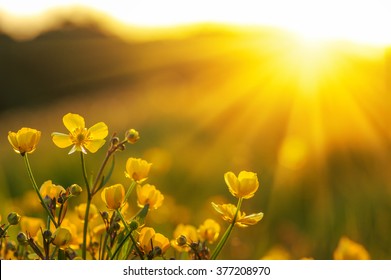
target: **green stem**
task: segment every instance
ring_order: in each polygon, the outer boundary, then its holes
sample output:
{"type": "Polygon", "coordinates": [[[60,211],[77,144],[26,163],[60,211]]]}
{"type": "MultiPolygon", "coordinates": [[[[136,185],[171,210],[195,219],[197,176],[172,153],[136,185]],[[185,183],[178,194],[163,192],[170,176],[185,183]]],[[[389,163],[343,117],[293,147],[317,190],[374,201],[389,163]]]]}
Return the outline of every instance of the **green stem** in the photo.
{"type": "Polygon", "coordinates": [[[127,232],[131,231],[128,224],[126,222],[122,214],[118,208],[116,211],[116,212],[118,216],[119,216],[121,220],[124,225],[125,228],[127,232]]]}
{"type": "Polygon", "coordinates": [[[89,212],[92,199],[92,196],[88,191],[87,195],[87,199],[85,215],[83,231],[83,236],[82,253],[82,257],[85,261],[86,260],[87,242],[88,223],[89,219],[88,220],[89,214],[89,212]]]}
{"type": "Polygon", "coordinates": [[[123,239],[117,247],[113,254],[111,258],[112,261],[118,253],[123,246],[127,240],[127,238],[128,238],[132,235],[132,231],[130,231],[123,239]]]}
{"type": "MultiPolygon", "coordinates": [[[[8,223],[2,231],[4,236],[0,236],[0,238],[1,238],[5,237],[6,233],[6,232],[11,225],[9,224],[8,223]]],[[[1,246],[0,248],[1,250],[1,246]]]]}
{"type": "Polygon", "coordinates": [[[50,218],[48,215],[47,220],[46,228],[49,230],[50,230],[50,218]]]}
{"type": "Polygon", "coordinates": [[[27,152],[23,157],[24,159],[28,174],[34,189],[38,196],[40,200],[40,201],[48,215],[51,220],[57,229],[58,226],[52,213],[45,202],[44,201],[40,193],[37,185],[32,172],[30,164],[28,159],[27,152]]]}
{"type": "Polygon", "coordinates": [[[84,221],[83,234],[82,253],[82,257],[85,261],[86,258],[87,244],[87,235],[88,229],[89,215],[90,207],[92,199],[92,196],[86,172],[85,160],[84,159],[84,155],[81,151],[81,159],[83,178],[84,178],[87,190],[87,200],[85,214],[84,221]]]}
{"type": "Polygon", "coordinates": [[[108,150],[100,168],[93,184],[92,187],[89,185],[84,158],[84,155],[81,151],[81,161],[82,165],[83,177],[85,181],[87,189],[87,199],[85,215],[84,222],[83,235],[82,254],[82,258],[86,260],[87,242],[87,235],[89,218],[89,214],[91,202],[94,195],[98,192],[100,188],[98,186],[99,183],[103,174],[103,172],[111,155],[117,150],[118,146],[115,147],[108,150]]]}
{"type": "Polygon", "coordinates": [[[134,180],[132,180],[132,182],[127,191],[125,196],[124,201],[126,202],[132,192],[137,184],[138,183],[134,180]]]}
{"type": "Polygon", "coordinates": [[[98,186],[100,179],[103,174],[104,169],[107,164],[108,161],[110,157],[115,151],[116,150],[108,150],[100,168],[97,175],[91,190],[92,195],[93,195],[98,192],[100,188],[98,186]]]}
{"type": "Polygon", "coordinates": [[[64,252],[64,250],[59,248],[58,253],[58,260],[66,260],[65,250],[64,252]]]}
{"type": "Polygon", "coordinates": [[[81,156],[82,171],[84,180],[86,185],[87,191],[89,194],[90,192],[90,188],[88,179],[87,175],[85,162],[84,157],[84,153],[82,152],[80,152],[81,156]]]}
{"type": "Polygon", "coordinates": [[[231,223],[220,240],[213,253],[211,257],[211,260],[216,260],[217,257],[221,251],[229,237],[233,229],[236,222],[237,217],[238,213],[239,213],[243,198],[239,198],[236,211],[231,223]]]}
{"type": "Polygon", "coordinates": [[[99,259],[104,260],[108,258],[105,257],[106,251],[107,243],[109,235],[106,231],[105,234],[103,245],[102,247],[101,258],[99,259]]]}
{"type": "MultiPolygon", "coordinates": [[[[138,247],[136,242],[131,233],[130,236],[129,236],[135,248],[137,253],[140,257],[140,259],[144,260],[142,253],[138,247]]],[[[125,227],[127,232],[132,232],[125,220],[121,212],[117,209],[116,211],[119,216],[125,227]]]]}

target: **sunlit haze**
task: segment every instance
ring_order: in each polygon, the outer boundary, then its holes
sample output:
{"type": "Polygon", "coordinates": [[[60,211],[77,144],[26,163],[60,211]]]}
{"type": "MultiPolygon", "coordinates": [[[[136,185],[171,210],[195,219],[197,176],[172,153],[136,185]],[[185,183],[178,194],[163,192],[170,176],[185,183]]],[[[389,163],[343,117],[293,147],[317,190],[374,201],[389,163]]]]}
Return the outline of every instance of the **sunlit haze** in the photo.
{"type": "Polygon", "coordinates": [[[369,44],[391,44],[391,34],[387,27],[391,26],[391,18],[388,13],[391,9],[391,2],[381,1],[338,1],[334,0],[320,1],[301,0],[297,1],[252,1],[248,0],[240,1],[209,1],[205,0],[191,1],[172,0],[164,1],[147,0],[143,1],[90,1],[86,0],[76,1],[68,0],[46,1],[8,1],[0,0],[0,11],[3,25],[19,20],[28,19],[35,17],[42,17],[43,13],[58,8],[67,8],[76,6],[85,8],[89,8],[113,18],[124,24],[151,27],[159,27],[193,23],[208,22],[248,25],[272,26],[296,32],[311,39],[340,39],[369,44]]]}

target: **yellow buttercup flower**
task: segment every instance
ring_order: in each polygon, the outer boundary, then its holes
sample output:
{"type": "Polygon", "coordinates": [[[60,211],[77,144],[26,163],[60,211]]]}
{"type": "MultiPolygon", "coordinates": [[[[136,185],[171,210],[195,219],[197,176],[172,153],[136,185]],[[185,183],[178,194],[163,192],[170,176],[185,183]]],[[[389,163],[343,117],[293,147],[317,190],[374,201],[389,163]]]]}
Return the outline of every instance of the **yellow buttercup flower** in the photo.
{"type": "MultiPolygon", "coordinates": [[[[239,211],[236,218],[235,222],[235,226],[236,225],[240,227],[246,227],[250,225],[254,225],[260,221],[262,219],[264,214],[262,212],[249,215],[248,215],[244,212],[239,211]]],[[[231,204],[216,204],[212,202],[212,205],[215,210],[222,215],[223,220],[227,221],[230,223],[233,221],[237,208],[235,205],[231,204]]]]}
{"type": "Polygon", "coordinates": [[[334,252],[333,256],[335,260],[369,260],[370,256],[366,249],[360,244],[355,242],[344,236],[340,240],[337,247],[334,252]]]}
{"type": "Polygon", "coordinates": [[[58,227],[53,234],[53,239],[52,243],[61,249],[64,249],[68,247],[72,240],[72,236],[71,232],[68,228],[62,227],[58,227]]]}
{"type": "Polygon", "coordinates": [[[36,237],[41,228],[44,229],[45,227],[45,223],[42,219],[33,217],[23,216],[21,219],[20,223],[21,231],[24,233],[26,233],[32,237],[36,237]]]}
{"type": "Polygon", "coordinates": [[[206,219],[203,224],[200,225],[197,231],[198,235],[199,236],[201,241],[207,241],[211,244],[215,241],[216,241],[219,235],[220,231],[220,226],[215,220],[211,219],[206,219]]]}
{"type": "MultiPolygon", "coordinates": [[[[85,220],[86,204],[87,203],[82,203],[75,207],[75,210],[80,220],[84,221],[85,220]]],[[[98,211],[97,207],[93,204],[90,204],[89,217],[88,219],[90,220],[97,217],[98,215],[98,211]]]]}
{"type": "Polygon", "coordinates": [[[146,161],[139,158],[128,158],[127,162],[126,163],[126,167],[125,176],[128,178],[134,179],[136,181],[140,183],[146,180],[148,176],[148,174],[150,170],[151,164],[146,161]]]}
{"type": "Polygon", "coordinates": [[[15,152],[21,154],[23,157],[25,153],[30,153],[34,152],[39,141],[41,136],[41,132],[35,129],[23,127],[19,131],[15,133],[10,131],[8,134],[8,139],[15,152]]]}
{"type": "Polygon", "coordinates": [[[259,184],[256,173],[245,171],[241,171],[237,177],[233,172],[229,172],[225,173],[224,178],[230,192],[234,196],[238,198],[242,198],[247,199],[253,197],[259,186],[259,184]]]}
{"type": "Polygon", "coordinates": [[[51,180],[46,180],[42,185],[40,189],[40,193],[43,199],[47,197],[51,199],[55,199],[56,200],[56,204],[59,205],[59,204],[57,201],[60,195],[61,194],[66,192],[66,191],[62,186],[53,184],[51,180]]]}
{"type": "Polygon", "coordinates": [[[85,121],[83,117],[77,114],[67,113],[63,118],[63,122],[65,126],[69,131],[69,134],[65,134],[56,132],[52,133],[52,139],[55,144],[56,145],[61,148],[65,148],[73,145],[69,153],[70,154],[76,151],[80,151],[86,154],[87,150],[94,153],[102,147],[106,143],[104,139],[108,134],[108,128],[106,124],[102,122],[97,123],[88,129],[85,126],[85,121]]]}
{"type": "Polygon", "coordinates": [[[125,201],[125,189],[122,184],[116,184],[109,187],[104,188],[101,194],[101,197],[108,209],[115,210],[119,209],[120,208],[124,205],[125,201]]]}
{"type": "Polygon", "coordinates": [[[170,243],[168,239],[163,235],[159,233],[156,233],[154,229],[149,227],[145,227],[141,229],[139,236],[139,242],[140,246],[143,251],[143,252],[147,254],[153,250],[153,248],[158,247],[162,250],[162,253],[166,252],[169,247],[170,247],[170,243]]]}
{"type": "Polygon", "coordinates": [[[142,208],[143,207],[147,204],[148,204],[150,209],[156,209],[162,205],[164,198],[164,197],[159,190],[157,190],[155,186],[148,184],[147,184],[143,186],[137,185],[137,202],[138,206],[142,208]]]}

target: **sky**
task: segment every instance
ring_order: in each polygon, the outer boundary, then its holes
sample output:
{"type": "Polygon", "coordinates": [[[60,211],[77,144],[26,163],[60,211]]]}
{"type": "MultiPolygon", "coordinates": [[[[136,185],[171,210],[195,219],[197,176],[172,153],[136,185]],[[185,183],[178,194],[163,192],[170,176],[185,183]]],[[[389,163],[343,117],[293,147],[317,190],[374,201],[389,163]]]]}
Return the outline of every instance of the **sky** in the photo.
{"type": "Polygon", "coordinates": [[[388,13],[391,9],[391,2],[375,0],[338,1],[334,0],[322,1],[312,1],[308,0],[288,1],[283,0],[265,1],[243,0],[239,1],[223,0],[168,0],[118,1],[64,0],[50,1],[46,0],[26,1],[15,0],[11,1],[0,0],[0,12],[2,11],[2,24],[28,17],[30,18],[42,16],[44,12],[56,8],[66,8],[72,6],[88,7],[105,14],[123,23],[130,25],[152,27],[172,26],[200,22],[211,22],[248,25],[274,26],[296,32],[307,37],[317,39],[345,39],[360,42],[378,44],[391,44],[391,33],[389,29],[391,25],[391,18],[388,13]]]}

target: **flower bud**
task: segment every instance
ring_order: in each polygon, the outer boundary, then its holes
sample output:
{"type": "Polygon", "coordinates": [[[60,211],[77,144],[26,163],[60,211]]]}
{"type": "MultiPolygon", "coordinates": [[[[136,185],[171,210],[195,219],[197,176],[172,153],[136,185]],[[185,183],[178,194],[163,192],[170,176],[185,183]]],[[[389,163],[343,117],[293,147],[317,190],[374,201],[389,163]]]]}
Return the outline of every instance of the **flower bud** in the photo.
{"type": "Polygon", "coordinates": [[[77,196],[81,194],[82,190],[82,189],[79,185],[75,184],[72,184],[70,187],[70,194],[73,196],[77,196]]]}
{"type": "Polygon", "coordinates": [[[121,227],[120,224],[116,222],[116,224],[115,222],[112,226],[112,228],[114,231],[118,231],[121,227]]]}
{"type": "Polygon", "coordinates": [[[17,225],[19,222],[21,218],[21,217],[18,213],[14,212],[11,212],[7,217],[7,219],[10,225],[17,225]]]}
{"type": "Polygon", "coordinates": [[[111,140],[111,144],[114,146],[116,146],[120,141],[121,140],[117,137],[113,137],[111,140]]]}
{"type": "Polygon", "coordinates": [[[102,219],[104,220],[108,220],[109,216],[109,213],[106,211],[102,211],[104,212],[101,212],[102,219]]]}
{"type": "Polygon", "coordinates": [[[179,246],[183,246],[187,244],[187,239],[185,235],[180,235],[176,240],[176,241],[179,246]]]}
{"type": "Polygon", "coordinates": [[[137,229],[139,227],[139,223],[137,221],[133,220],[132,220],[129,225],[129,226],[132,231],[137,229]]]}
{"type": "Polygon", "coordinates": [[[19,244],[24,245],[27,241],[27,237],[25,233],[21,232],[19,232],[17,236],[17,242],[18,240],[19,244]]]}
{"type": "Polygon", "coordinates": [[[154,257],[157,256],[161,256],[162,254],[162,250],[159,246],[155,246],[153,249],[152,254],[154,257]]]}
{"type": "Polygon", "coordinates": [[[129,143],[133,144],[137,142],[140,139],[139,132],[134,129],[132,129],[128,130],[125,134],[125,137],[129,143]]]}
{"type": "Polygon", "coordinates": [[[66,199],[65,195],[63,194],[59,196],[57,200],[57,201],[60,205],[65,203],[66,199]]]}
{"type": "Polygon", "coordinates": [[[43,233],[43,238],[46,240],[50,240],[51,236],[52,238],[52,233],[51,231],[47,229],[47,231],[46,229],[43,233]]]}

